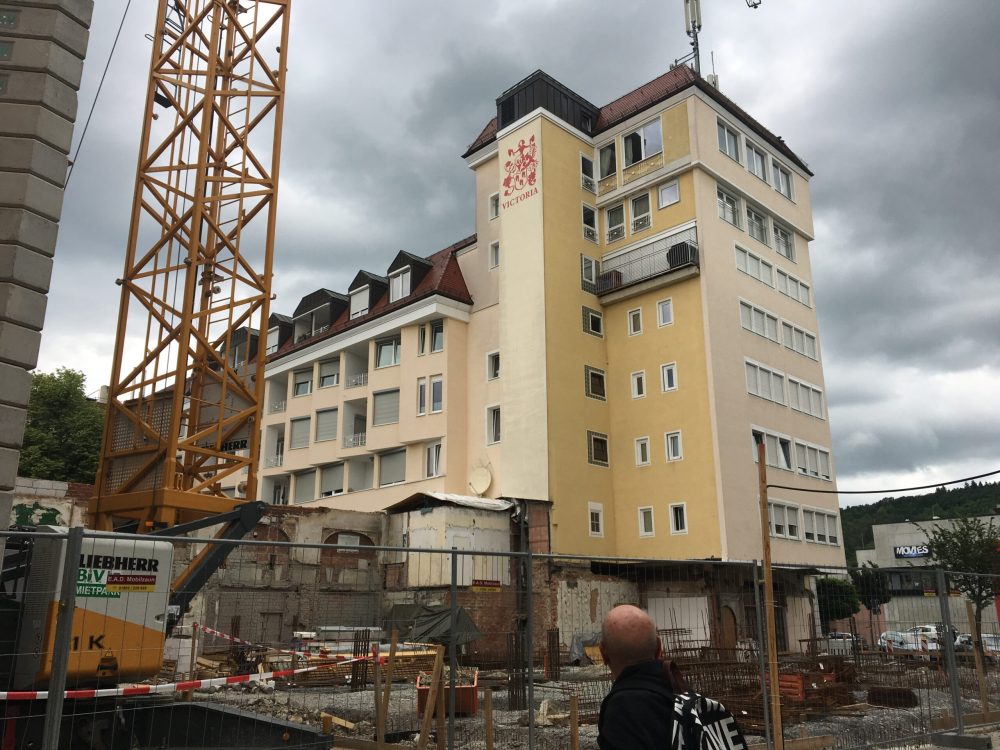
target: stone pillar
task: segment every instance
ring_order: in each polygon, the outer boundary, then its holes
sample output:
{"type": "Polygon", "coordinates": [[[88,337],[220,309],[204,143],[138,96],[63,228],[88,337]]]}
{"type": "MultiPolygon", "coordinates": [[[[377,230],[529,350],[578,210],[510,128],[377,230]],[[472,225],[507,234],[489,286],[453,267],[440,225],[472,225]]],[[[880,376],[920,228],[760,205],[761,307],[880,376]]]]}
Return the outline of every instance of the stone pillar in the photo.
{"type": "Polygon", "coordinates": [[[0,518],[9,518],[30,387],[30,371],[36,366],[45,311],[74,124],[77,113],[77,100],[94,0],[0,0],[0,518]]]}

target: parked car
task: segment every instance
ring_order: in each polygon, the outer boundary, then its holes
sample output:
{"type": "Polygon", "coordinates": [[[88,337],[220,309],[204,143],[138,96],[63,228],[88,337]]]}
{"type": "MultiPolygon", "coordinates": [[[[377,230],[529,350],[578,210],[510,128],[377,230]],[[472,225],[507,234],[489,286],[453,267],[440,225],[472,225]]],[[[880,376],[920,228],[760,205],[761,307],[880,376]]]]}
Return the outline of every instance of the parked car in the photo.
{"type": "Polygon", "coordinates": [[[973,640],[971,634],[959,634],[955,640],[955,649],[959,652],[971,652],[973,648],[973,640]]]}
{"type": "Polygon", "coordinates": [[[932,640],[925,634],[919,634],[907,631],[887,631],[880,634],[878,645],[880,651],[887,651],[890,642],[894,651],[921,651],[926,640],[927,651],[936,651],[940,649],[940,645],[936,639],[932,640]]]}

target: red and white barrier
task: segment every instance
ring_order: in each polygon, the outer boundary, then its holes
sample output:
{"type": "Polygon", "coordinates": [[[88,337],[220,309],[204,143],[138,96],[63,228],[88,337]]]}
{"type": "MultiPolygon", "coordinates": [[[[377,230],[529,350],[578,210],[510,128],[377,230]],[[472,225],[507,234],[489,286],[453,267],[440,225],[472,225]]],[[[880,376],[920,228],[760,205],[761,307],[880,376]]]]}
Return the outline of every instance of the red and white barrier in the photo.
{"type": "MultiPolygon", "coordinates": [[[[266,649],[275,651],[279,653],[305,657],[314,656],[329,657],[330,653],[325,649],[321,649],[316,653],[273,648],[269,646],[254,643],[244,640],[232,635],[224,633],[195,622],[192,627],[206,633],[238,644],[245,645],[260,649],[266,649]]],[[[342,661],[348,657],[342,655],[336,655],[335,658],[342,661]]]]}

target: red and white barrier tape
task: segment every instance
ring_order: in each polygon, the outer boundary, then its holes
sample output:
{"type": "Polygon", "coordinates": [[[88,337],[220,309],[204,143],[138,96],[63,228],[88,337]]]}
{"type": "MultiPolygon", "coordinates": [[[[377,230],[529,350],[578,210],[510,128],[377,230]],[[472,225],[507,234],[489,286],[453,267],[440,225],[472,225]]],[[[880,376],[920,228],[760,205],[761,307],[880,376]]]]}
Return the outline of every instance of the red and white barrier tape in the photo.
{"type": "MultiPolygon", "coordinates": [[[[323,669],[333,665],[321,665],[310,667],[282,670],[267,673],[243,675],[151,685],[140,685],[125,687],[98,689],[85,689],[69,690],[64,693],[66,699],[91,699],[109,697],[124,697],[188,691],[206,687],[228,684],[249,683],[265,681],[323,669]]],[[[0,693],[0,700],[13,701],[44,700],[49,698],[49,691],[10,691],[0,693]]],[[[336,666],[353,662],[366,661],[372,657],[364,656],[337,663],[336,666]]]]}
{"type": "MultiPolygon", "coordinates": [[[[193,628],[228,641],[261,649],[272,649],[269,646],[253,643],[208,627],[199,623],[195,622],[193,628]]],[[[273,650],[279,653],[306,657],[318,655],[324,657],[332,656],[327,649],[319,649],[317,653],[313,653],[306,651],[299,651],[275,648],[273,650]]],[[[343,655],[332,655],[341,660],[348,658],[343,655]]]]}

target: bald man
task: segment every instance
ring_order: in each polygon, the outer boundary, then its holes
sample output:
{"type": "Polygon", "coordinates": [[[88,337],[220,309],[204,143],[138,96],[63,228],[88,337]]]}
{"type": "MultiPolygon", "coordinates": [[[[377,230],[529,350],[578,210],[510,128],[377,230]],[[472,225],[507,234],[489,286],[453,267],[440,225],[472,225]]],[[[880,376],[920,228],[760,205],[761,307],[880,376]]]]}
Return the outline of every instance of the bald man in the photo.
{"type": "Polygon", "coordinates": [[[673,716],[674,692],[665,675],[662,659],[663,655],[654,624],[646,612],[632,605],[620,605],[609,612],[603,621],[600,651],[612,674],[614,682],[600,709],[598,743],[601,750],[662,750],[670,747],[673,716]]]}

